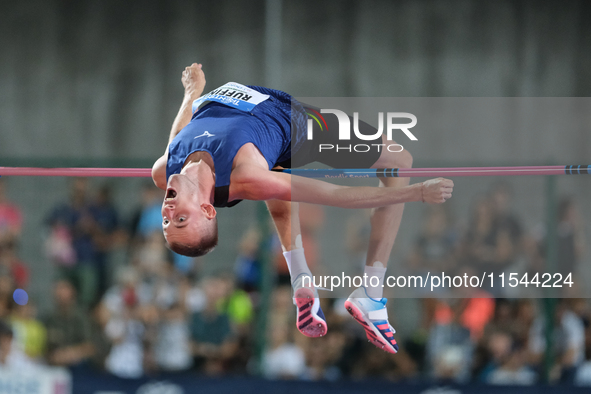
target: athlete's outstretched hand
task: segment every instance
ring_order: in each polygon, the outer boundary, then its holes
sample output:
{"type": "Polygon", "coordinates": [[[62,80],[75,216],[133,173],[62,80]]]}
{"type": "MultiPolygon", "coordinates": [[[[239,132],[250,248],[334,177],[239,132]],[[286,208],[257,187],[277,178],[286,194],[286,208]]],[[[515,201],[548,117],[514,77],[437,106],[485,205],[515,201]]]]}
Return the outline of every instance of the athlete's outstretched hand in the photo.
{"type": "Polygon", "coordinates": [[[186,67],[182,74],[182,83],[185,88],[185,93],[190,96],[195,96],[199,97],[202,93],[206,83],[205,77],[202,68],[202,64],[193,63],[191,66],[186,67]]]}
{"type": "Polygon", "coordinates": [[[422,194],[423,202],[433,204],[437,204],[445,202],[447,199],[451,198],[454,184],[452,180],[441,178],[434,179],[428,180],[422,183],[422,194]]]}

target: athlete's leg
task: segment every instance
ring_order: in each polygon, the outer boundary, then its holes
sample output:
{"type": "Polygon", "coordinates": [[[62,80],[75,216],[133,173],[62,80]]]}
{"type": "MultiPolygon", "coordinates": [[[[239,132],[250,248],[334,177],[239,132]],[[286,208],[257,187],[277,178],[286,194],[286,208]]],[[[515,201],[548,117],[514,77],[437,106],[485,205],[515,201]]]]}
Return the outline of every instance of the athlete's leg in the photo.
{"type": "MultiPolygon", "coordinates": [[[[362,287],[354,291],[346,301],[345,306],[355,319],[362,324],[367,333],[368,339],[377,346],[392,353],[397,352],[398,346],[393,338],[394,330],[388,322],[386,306],[386,299],[382,298],[383,288],[383,282],[389,257],[401,222],[404,205],[399,204],[376,209],[372,212],[370,241],[366,261],[365,273],[369,279],[366,287],[362,287]]],[[[393,167],[404,168],[412,167],[412,157],[408,151],[404,151],[397,153],[389,151],[387,147],[395,143],[383,137],[383,148],[380,154],[374,150],[363,152],[358,152],[353,149],[330,150],[323,152],[318,151],[318,144],[323,143],[335,145],[339,143],[337,132],[340,126],[336,116],[322,117],[326,124],[326,132],[322,132],[322,127],[312,122],[315,139],[311,151],[315,160],[335,168],[389,168],[393,167]]],[[[380,186],[398,188],[409,184],[409,178],[385,178],[380,181],[380,186]]],[[[360,120],[357,125],[362,135],[375,135],[376,128],[360,120]]],[[[353,136],[352,132],[350,143],[366,144],[366,141],[353,136]]],[[[354,119],[350,118],[350,124],[354,125],[354,119]]],[[[310,107],[311,112],[319,110],[310,107]]]]}
{"type": "MultiPolygon", "coordinates": [[[[366,261],[366,265],[373,266],[375,262],[380,261],[386,268],[400,225],[404,208],[404,204],[396,204],[385,207],[375,209],[372,213],[371,220],[371,232],[369,246],[366,261]]],[[[411,168],[413,159],[412,156],[406,149],[400,152],[390,152],[386,149],[381,152],[380,157],[371,168],[411,168]]],[[[410,178],[380,178],[380,186],[396,188],[407,186],[410,182],[410,178]]],[[[384,136],[383,143],[387,146],[395,143],[392,141],[387,141],[384,136]]]]}
{"type": "MultiPolygon", "coordinates": [[[[394,328],[389,324],[386,304],[387,300],[382,298],[383,290],[383,284],[387,265],[402,218],[404,204],[398,204],[376,209],[372,212],[370,241],[366,261],[365,273],[369,277],[367,287],[362,287],[355,290],[345,302],[345,306],[351,315],[364,327],[368,340],[378,347],[391,353],[398,352],[398,345],[393,337],[395,332],[394,328]]],[[[412,156],[406,151],[394,153],[385,149],[371,168],[410,168],[412,164],[412,156]]],[[[384,178],[380,180],[380,187],[402,187],[409,184],[409,178],[384,178]]],[[[385,146],[395,143],[384,139],[385,146]]]]}
{"type": "Polygon", "coordinates": [[[317,292],[313,285],[311,273],[306,263],[302,241],[299,219],[298,204],[279,200],[271,200],[266,202],[267,206],[272,217],[281,242],[285,257],[290,273],[292,286],[294,291],[294,302],[297,307],[297,327],[302,334],[311,337],[317,337],[325,335],[327,330],[326,322],[323,314],[317,292]]]}
{"type": "Polygon", "coordinates": [[[296,244],[298,237],[301,241],[301,232],[299,218],[298,204],[286,201],[276,200],[270,200],[265,202],[271,215],[281,243],[284,252],[290,251],[296,248],[296,244]]]}

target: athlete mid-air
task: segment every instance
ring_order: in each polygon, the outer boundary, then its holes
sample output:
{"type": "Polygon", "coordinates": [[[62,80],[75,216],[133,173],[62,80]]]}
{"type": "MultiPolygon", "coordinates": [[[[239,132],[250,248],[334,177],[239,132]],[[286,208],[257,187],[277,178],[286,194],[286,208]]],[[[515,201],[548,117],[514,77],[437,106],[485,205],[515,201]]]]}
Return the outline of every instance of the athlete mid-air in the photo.
{"type": "MultiPolygon", "coordinates": [[[[275,224],[289,269],[298,313],[297,323],[299,331],[310,337],[324,336],[327,328],[316,290],[305,277],[312,276],[304,258],[298,215],[298,201],[344,208],[372,208],[370,241],[366,260],[365,273],[369,278],[377,277],[379,285],[357,288],[345,303],[347,309],[364,328],[370,341],[388,352],[394,353],[399,349],[393,336],[395,331],[388,322],[386,299],[382,297],[386,267],[400,224],[405,202],[443,203],[452,196],[453,181],[440,178],[410,185],[408,178],[381,178],[379,187],[347,187],[270,170],[274,168],[289,168],[317,161],[336,168],[410,168],[413,158],[407,150],[394,153],[385,149],[365,152],[321,152],[305,138],[307,123],[306,105],[298,102],[286,93],[268,88],[229,83],[202,97],[206,81],[201,64],[194,63],[182,72],[182,81],[185,91],[183,102],[174,121],[165,153],[153,164],[152,175],[155,184],[166,192],[162,208],[163,232],[170,248],[177,253],[189,256],[198,256],[210,252],[218,242],[216,207],[231,207],[244,199],[265,201],[275,224]]],[[[339,136],[326,132],[321,138],[336,143],[339,136]]],[[[376,130],[361,121],[359,127],[376,130]]]]}

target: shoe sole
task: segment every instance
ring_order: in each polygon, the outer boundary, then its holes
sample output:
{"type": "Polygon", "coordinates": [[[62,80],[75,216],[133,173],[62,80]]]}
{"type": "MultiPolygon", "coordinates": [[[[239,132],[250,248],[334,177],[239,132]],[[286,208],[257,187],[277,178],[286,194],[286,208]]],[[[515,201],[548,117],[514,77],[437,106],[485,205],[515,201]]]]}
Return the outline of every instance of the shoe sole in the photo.
{"type": "Polygon", "coordinates": [[[365,330],[368,341],[378,348],[392,354],[396,354],[397,352],[391,344],[382,337],[382,335],[374,324],[368,319],[366,317],[362,311],[356,306],[354,302],[347,300],[344,305],[349,314],[359,323],[360,323],[365,330]]]}
{"type": "Polygon", "coordinates": [[[296,305],[298,309],[297,318],[297,328],[302,334],[308,337],[321,337],[327,334],[327,326],[326,322],[313,312],[314,294],[313,290],[304,287],[297,290],[294,295],[296,305]]]}

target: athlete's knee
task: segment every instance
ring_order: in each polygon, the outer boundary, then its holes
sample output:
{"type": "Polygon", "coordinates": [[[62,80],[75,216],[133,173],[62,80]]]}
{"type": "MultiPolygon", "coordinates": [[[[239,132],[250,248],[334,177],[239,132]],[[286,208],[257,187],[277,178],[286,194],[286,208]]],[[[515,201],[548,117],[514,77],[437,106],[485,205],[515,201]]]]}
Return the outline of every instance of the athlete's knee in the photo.
{"type": "Polygon", "coordinates": [[[388,152],[386,157],[387,161],[387,167],[392,168],[411,168],[413,163],[413,155],[407,150],[405,149],[399,152],[388,152]]]}
{"type": "Polygon", "coordinates": [[[406,149],[401,152],[402,156],[400,160],[401,162],[401,168],[411,168],[413,163],[413,157],[411,153],[407,150],[406,149]]]}
{"type": "Polygon", "coordinates": [[[293,203],[286,201],[275,200],[271,200],[266,202],[266,204],[271,215],[275,220],[280,219],[288,219],[291,217],[292,205],[293,203]]]}

